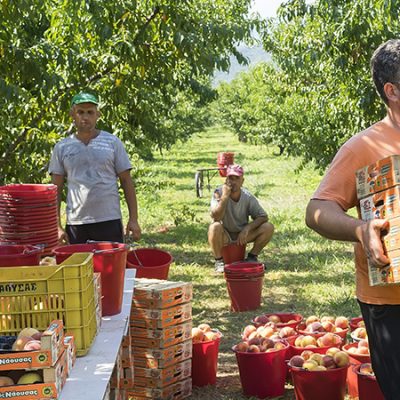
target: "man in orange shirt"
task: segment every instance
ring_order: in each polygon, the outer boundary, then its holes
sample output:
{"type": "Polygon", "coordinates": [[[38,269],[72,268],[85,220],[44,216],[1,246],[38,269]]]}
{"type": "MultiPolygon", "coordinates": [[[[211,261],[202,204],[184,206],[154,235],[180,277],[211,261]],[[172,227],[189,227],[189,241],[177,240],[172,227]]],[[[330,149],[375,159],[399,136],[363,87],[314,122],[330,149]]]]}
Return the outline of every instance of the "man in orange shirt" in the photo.
{"type": "Polygon", "coordinates": [[[375,266],[385,266],[389,261],[383,250],[381,237],[389,228],[388,220],[376,219],[366,222],[348,215],[347,211],[356,206],[360,217],[359,202],[356,195],[356,183],[355,172],[361,168],[393,154],[400,154],[400,39],[392,39],[378,47],[371,58],[371,71],[376,89],[387,107],[387,114],[383,119],[348,140],[338,151],[320,185],[309,202],[306,213],[306,224],[320,234],[330,239],[354,242],[356,274],[356,294],[368,334],[373,369],[386,400],[400,400],[400,286],[395,285],[383,286],[369,286],[367,259],[375,266]]]}

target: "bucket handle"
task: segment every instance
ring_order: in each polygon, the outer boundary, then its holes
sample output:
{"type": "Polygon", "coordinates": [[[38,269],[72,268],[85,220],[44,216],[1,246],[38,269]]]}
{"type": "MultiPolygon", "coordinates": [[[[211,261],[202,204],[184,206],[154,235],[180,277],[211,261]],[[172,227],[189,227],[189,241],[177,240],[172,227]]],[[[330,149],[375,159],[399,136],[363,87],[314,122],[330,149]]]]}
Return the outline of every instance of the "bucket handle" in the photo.
{"type": "Polygon", "coordinates": [[[32,245],[33,248],[28,250],[25,249],[23,252],[24,256],[25,255],[38,252],[39,251],[43,251],[45,247],[45,245],[43,244],[35,244],[37,245],[32,245]]]}
{"type": "MultiPolygon", "coordinates": [[[[100,241],[92,240],[88,240],[85,242],[89,244],[100,243],[109,243],[119,245],[124,245],[124,249],[128,249],[128,246],[126,244],[118,242],[100,241]]],[[[93,255],[94,254],[107,253],[109,253],[115,250],[116,249],[112,249],[96,250],[92,250],[93,255]]]]}

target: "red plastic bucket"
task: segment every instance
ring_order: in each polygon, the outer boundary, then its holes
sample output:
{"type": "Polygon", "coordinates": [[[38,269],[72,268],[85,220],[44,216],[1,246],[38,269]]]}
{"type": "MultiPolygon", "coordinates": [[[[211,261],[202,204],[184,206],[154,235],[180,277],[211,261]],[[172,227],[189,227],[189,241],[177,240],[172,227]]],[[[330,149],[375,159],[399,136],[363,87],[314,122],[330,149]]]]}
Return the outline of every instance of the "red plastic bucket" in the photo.
{"type": "Polygon", "coordinates": [[[39,265],[40,261],[41,254],[44,252],[42,247],[27,245],[0,245],[0,267],[19,266],[26,266],[39,265]]]}
{"type": "Polygon", "coordinates": [[[170,264],[173,262],[173,256],[168,252],[154,248],[138,248],[128,252],[127,257],[127,268],[136,268],[136,278],[149,278],[167,280],[169,271],[170,264]]]}
{"type": "Polygon", "coordinates": [[[84,252],[93,252],[94,272],[101,272],[102,300],[102,316],[109,316],[121,313],[127,252],[127,247],[124,243],[106,242],[95,242],[97,243],[77,244],[56,247],[53,251],[56,257],[57,264],[61,263],[71,255],[75,253],[84,252]]]}
{"type": "Polygon", "coordinates": [[[283,396],[285,389],[286,368],[285,361],[287,348],[282,349],[269,352],[252,353],[246,352],[235,352],[239,370],[241,385],[245,396],[253,396],[259,398],[274,397],[283,396]]]}
{"type": "Polygon", "coordinates": [[[381,390],[376,380],[375,376],[362,374],[360,372],[360,368],[362,364],[360,364],[353,367],[354,371],[357,375],[358,379],[359,400],[385,400],[381,390]]]}
{"type": "Polygon", "coordinates": [[[263,282],[263,277],[264,273],[260,276],[255,277],[251,277],[240,279],[232,278],[225,276],[227,287],[228,292],[231,300],[231,310],[237,312],[254,310],[260,307],[261,303],[261,298],[263,282]]]}
{"type": "Polygon", "coordinates": [[[295,392],[296,400],[344,400],[346,393],[346,379],[348,366],[340,368],[329,369],[325,371],[309,371],[298,368],[290,367],[295,392]]]}
{"type": "Polygon", "coordinates": [[[222,251],[222,257],[224,261],[225,264],[228,264],[236,262],[243,261],[245,257],[246,245],[240,245],[234,242],[227,245],[223,246],[222,251]]]}
{"type": "Polygon", "coordinates": [[[351,343],[343,346],[343,349],[349,356],[351,366],[348,370],[347,377],[347,383],[348,393],[351,398],[358,398],[359,394],[358,385],[358,378],[357,374],[354,369],[354,367],[363,363],[370,363],[370,355],[362,354],[357,354],[349,351],[350,348],[354,348],[358,347],[358,343],[351,343]]]}
{"type": "Polygon", "coordinates": [[[234,153],[230,152],[221,152],[217,154],[217,164],[219,168],[224,168],[219,170],[219,173],[221,177],[226,177],[226,166],[234,164],[234,153]]]}
{"type": "Polygon", "coordinates": [[[220,338],[210,341],[195,343],[193,343],[192,364],[192,385],[195,386],[200,387],[208,385],[215,385],[216,383],[218,361],[218,357],[220,338]]]}

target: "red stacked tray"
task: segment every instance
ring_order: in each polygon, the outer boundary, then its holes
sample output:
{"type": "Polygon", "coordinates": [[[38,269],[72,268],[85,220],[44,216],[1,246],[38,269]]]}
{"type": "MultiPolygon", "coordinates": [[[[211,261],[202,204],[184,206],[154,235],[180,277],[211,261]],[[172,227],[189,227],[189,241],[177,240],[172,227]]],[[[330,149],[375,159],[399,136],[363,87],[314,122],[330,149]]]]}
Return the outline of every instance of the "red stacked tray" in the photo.
{"type": "Polygon", "coordinates": [[[42,245],[44,249],[43,254],[51,254],[53,249],[58,245],[58,228],[57,205],[57,189],[56,185],[46,184],[8,184],[10,185],[0,186],[0,242],[7,244],[34,245],[42,245]]]}

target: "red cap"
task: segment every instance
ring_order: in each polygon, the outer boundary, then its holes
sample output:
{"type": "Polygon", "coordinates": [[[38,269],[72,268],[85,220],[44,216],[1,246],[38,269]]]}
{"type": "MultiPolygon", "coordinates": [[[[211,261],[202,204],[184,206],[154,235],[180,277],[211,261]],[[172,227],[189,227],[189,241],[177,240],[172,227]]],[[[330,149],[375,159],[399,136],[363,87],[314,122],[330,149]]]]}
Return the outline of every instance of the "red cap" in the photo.
{"type": "Polygon", "coordinates": [[[242,167],[240,165],[236,164],[232,164],[227,167],[227,171],[226,176],[243,176],[244,172],[242,167]]]}

